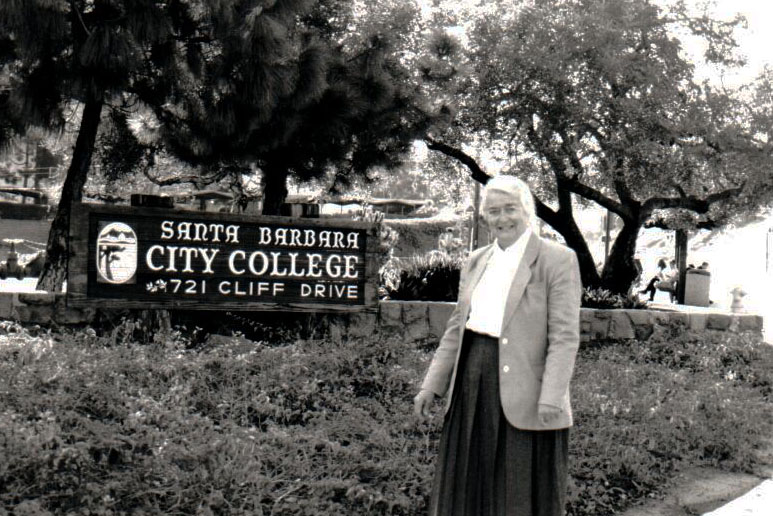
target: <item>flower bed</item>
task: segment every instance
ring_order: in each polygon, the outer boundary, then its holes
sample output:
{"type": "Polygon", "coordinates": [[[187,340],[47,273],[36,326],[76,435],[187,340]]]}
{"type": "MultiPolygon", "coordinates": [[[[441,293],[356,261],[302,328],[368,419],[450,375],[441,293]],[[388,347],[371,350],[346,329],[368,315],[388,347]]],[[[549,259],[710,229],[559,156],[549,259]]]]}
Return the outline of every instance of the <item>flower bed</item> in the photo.
{"type": "MultiPolygon", "coordinates": [[[[178,333],[157,336],[156,342],[142,346],[131,341],[131,321],[98,335],[93,329],[52,331],[5,322],[0,325],[0,513],[31,514],[91,513],[96,514],[150,514],[424,515],[441,420],[416,425],[410,414],[412,400],[432,352],[395,338],[326,338],[306,340],[286,334],[282,340],[254,342],[239,337],[212,339],[196,346],[178,333]]],[[[759,343],[751,332],[692,331],[682,324],[660,326],[646,341],[604,340],[584,345],[577,362],[574,397],[577,424],[572,434],[569,515],[607,515],[651,494],[668,483],[678,470],[698,464],[736,470],[750,470],[758,459],[752,451],[773,429],[769,408],[773,387],[773,348],[759,343]]]]}

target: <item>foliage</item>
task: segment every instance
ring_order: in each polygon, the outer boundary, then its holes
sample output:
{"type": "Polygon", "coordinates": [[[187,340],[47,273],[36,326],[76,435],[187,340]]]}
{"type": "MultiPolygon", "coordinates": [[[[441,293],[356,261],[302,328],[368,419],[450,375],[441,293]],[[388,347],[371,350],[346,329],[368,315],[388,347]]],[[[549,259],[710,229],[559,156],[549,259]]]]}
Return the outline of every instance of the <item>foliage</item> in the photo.
{"type": "MultiPolygon", "coordinates": [[[[0,412],[0,509],[17,514],[133,514],[137,513],[314,515],[330,514],[418,516],[425,513],[442,417],[417,425],[411,418],[411,403],[431,353],[413,349],[394,339],[369,338],[365,341],[301,340],[255,343],[236,338],[193,347],[179,331],[166,334],[147,346],[131,342],[129,328],[98,334],[91,329],[54,331],[4,322],[0,324],[0,412]]],[[[664,488],[680,469],[696,466],[713,466],[731,470],[749,470],[757,460],[753,450],[773,428],[768,406],[773,395],[773,349],[744,334],[695,332],[674,326],[654,335],[646,342],[609,342],[581,348],[573,385],[576,425],[571,434],[571,486],[568,510],[571,516],[606,516],[664,488]]]]}
{"type": "Polygon", "coordinates": [[[770,431],[773,418],[767,409],[773,392],[773,349],[751,334],[724,332],[692,332],[679,324],[656,332],[647,342],[605,342],[583,347],[577,361],[573,392],[576,420],[572,436],[573,464],[569,514],[611,515],[641,499],[664,489],[680,470],[695,467],[716,467],[727,470],[751,472],[758,458],[757,451],[770,431]]]}
{"type": "Polygon", "coordinates": [[[587,287],[583,289],[582,302],[582,306],[587,308],[604,309],[646,309],[647,305],[646,301],[642,300],[633,292],[626,295],[617,294],[602,288],[593,288],[587,287]]]}
{"type": "Polygon", "coordinates": [[[0,391],[4,393],[3,416],[0,420],[0,478],[4,487],[0,495],[0,507],[19,512],[28,507],[61,515],[72,511],[97,513],[264,514],[419,514],[423,511],[437,428],[410,424],[410,402],[424,363],[399,342],[361,343],[306,341],[268,347],[238,340],[187,352],[186,343],[173,334],[155,345],[143,346],[97,336],[93,331],[60,335],[4,324],[0,341],[0,391]]]}
{"type": "MultiPolygon", "coordinates": [[[[49,237],[45,264],[38,287],[53,292],[61,288],[67,259],[67,236],[71,203],[81,201],[83,187],[88,177],[104,108],[115,111],[132,112],[140,106],[170,106],[185,91],[195,87],[200,62],[213,50],[210,4],[188,0],[172,2],[157,0],[89,1],[70,1],[0,2],[0,59],[7,82],[0,100],[0,111],[8,117],[10,131],[0,130],[0,137],[26,133],[35,127],[58,133],[63,130],[69,117],[78,116],[77,136],[49,237]]],[[[141,151],[124,155],[142,156],[141,151]]]]}
{"type": "Polygon", "coordinates": [[[256,8],[246,22],[239,17],[215,17],[222,53],[213,55],[201,63],[204,72],[200,89],[182,92],[181,103],[184,109],[156,109],[163,143],[186,160],[210,168],[244,170],[254,166],[261,172],[264,189],[263,213],[276,214],[287,193],[288,176],[301,183],[332,175],[332,188],[336,192],[347,186],[354,176],[365,176],[376,168],[393,169],[400,165],[414,139],[425,132],[434,118],[420,106],[419,93],[400,59],[399,36],[410,26],[416,7],[414,1],[391,7],[391,22],[385,26],[374,19],[372,24],[358,23],[342,28],[358,7],[358,2],[304,2],[297,18],[290,11],[266,17],[256,8]],[[349,30],[364,31],[352,35],[349,30]],[[250,39],[245,41],[245,29],[250,39]]]}
{"type": "Polygon", "coordinates": [[[461,242],[457,247],[462,247],[467,240],[469,222],[462,216],[449,217],[442,214],[436,217],[408,219],[386,219],[383,223],[397,233],[398,238],[395,244],[394,253],[398,256],[407,256],[431,251],[440,248],[442,238],[449,228],[452,228],[453,239],[461,242]]]}
{"type": "Polygon", "coordinates": [[[602,286],[620,294],[626,291],[637,275],[633,259],[639,227],[647,221],[658,224],[678,218],[689,225],[726,223],[734,214],[753,211],[771,199],[769,175],[771,100],[769,75],[739,91],[697,82],[695,67],[683,51],[682,35],[700,39],[706,48],[705,60],[721,70],[739,65],[733,32],[744,20],[723,21],[689,13],[684,2],[658,3],[648,0],[623,0],[615,2],[549,0],[522,4],[515,8],[508,2],[490,2],[467,18],[451,12],[446,26],[464,26],[466,41],[457,56],[458,77],[448,86],[448,95],[454,99],[459,116],[445,134],[436,134],[428,146],[465,163],[475,175],[483,172],[472,155],[492,149],[506,169],[529,182],[537,199],[537,214],[555,229],[578,254],[585,287],[602,286]],[[577,199],[602,206],[620,217],[625,225],[616,238],[604,270],[600,276],[573,214],[573,202],[577,199]]]}
{"type": "Polygon", "coordinates": [[[399,300],[445,301],[456,301],[458,297],[458,290],[461,269],[464,261],[463,255],[453,255],[439,251],[435,251],[424,255],[419,255],[408,258],[392,258],[380,269],[380,290],[384,299],[399,300]]]}
{"type": "Polygon", "coordinates": [[[189,176],[148,177],[161,186],[182,181],[205,185],[234,177],[229,186],[242,195],[242,176],[262,172],[264,213],[276,215],[287,194],[286,180],[291,175],[301,182],[332,173],[334,186],[346,185],[350,175],[366,175],[373,167],[392,168],[399,164],[414,139],[432,124],[433,116],[417,102],[418,95],[394,45],[416,8],[413,3],[394,7],[391,17],[382,12],[383,23],[357,24],[364,32],[345,38],[356,2],[296,0],[225,0],[217,2],[144,0],[66,1],[0,3],[0,62],[2,66],[0,146],[14,134],[22,134],[34,127],[62,131],[71,105],[82,103],[78,134],[49,239],[47,261],[38,287],[58,291],[63,281],[70,202],[80,202],[97,142],[110,166],[105,169],[111,178],[139,168],[147,172],[156,154],[165,152],[197,167],[189,176]],[[145,142],[129,128],[132,117],[149,119],[144,126],[154,128],[145,142]],[[109,128],[100,132],[104,107],[111,111],[109,128]]]}

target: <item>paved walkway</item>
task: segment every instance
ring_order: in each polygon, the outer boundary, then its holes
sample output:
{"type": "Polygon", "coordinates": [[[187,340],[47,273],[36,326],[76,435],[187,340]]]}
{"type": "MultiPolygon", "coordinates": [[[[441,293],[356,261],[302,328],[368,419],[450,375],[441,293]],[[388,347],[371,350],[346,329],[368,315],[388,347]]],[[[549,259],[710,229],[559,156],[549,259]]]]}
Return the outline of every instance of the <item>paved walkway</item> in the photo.
{"type": "Polygon", "coordinates": [[[22,292],[26,293],[31,292],[36,292],[37,278],[25,278],[21,280],[18,280],[14,278],[8,278],[0,281],[0,292],[22,292]]]}
{"type": "Polygon", "coordinates": [[[773,514],[773,479],[769,479],[742,496],[715,510],[704,514],[704,516],[769,516],[773,514]]]}

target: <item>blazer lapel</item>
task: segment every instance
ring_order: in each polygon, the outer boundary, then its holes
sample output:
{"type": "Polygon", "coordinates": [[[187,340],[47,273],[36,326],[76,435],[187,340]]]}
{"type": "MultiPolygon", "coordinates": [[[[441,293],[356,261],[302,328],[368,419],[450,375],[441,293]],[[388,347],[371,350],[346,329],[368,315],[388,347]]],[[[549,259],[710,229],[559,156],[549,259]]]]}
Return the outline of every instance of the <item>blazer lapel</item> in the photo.
{"type": "Polygon", "coordinates": [[[476,262],[472,264],[469,273],[469,281],[466,282],[466,286],[463,298],[460,295],[460,299],[464,299],[468,304],[471,302],[472,294],[484,271],[491,255],[494,249],[493,246],[495,244],[490,244],[488,248],[480,254],[476,262]]]}
{"type": "Polygon", "coordinates": [[[531,277],[531,266],[534,262],[539,254],[540,240],[538,236],[532,233],[527,244],[522,258],[519,264],[510,287],[503,315],[503,320],[502,329],[506,328],[507,324],[511,319],[522,297],[526,287],[531,277]]]}

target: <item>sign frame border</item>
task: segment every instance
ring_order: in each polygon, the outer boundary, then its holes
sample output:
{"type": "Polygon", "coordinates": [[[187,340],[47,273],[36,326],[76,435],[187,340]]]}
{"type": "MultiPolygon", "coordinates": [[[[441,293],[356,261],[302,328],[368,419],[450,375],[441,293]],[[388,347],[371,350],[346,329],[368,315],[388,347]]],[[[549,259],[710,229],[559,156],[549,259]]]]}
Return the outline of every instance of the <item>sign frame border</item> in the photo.
{"type": "Polygon", "coordinates": [[[68,252],[66,305],[79,308],[196,310],[237,311],[269,311],[319,313],[374,313],[378,311],[378,275],[380,250],[379,227],[377,223],[340,219],[324,219],[238,214],[229,213],[224,217],[219,213],[178,209],[120,206],[90,203],[73,203],[70,218],[68,252]],[[203,302],[195,299],[179,299],[158,301],[130,300],[101,297],[88,297],[88,283],[89,222],[91,214],[100,214],[120,216],[135,216],[139,213],[157,217],[184,216],[223,222],[244,223],[302,224],[306,226],[330,227],[365,230],[366,236],[365,257],[366,263],[365,272],[364,305],[297,303],[275,303],[244,301],[203,302]]]}

